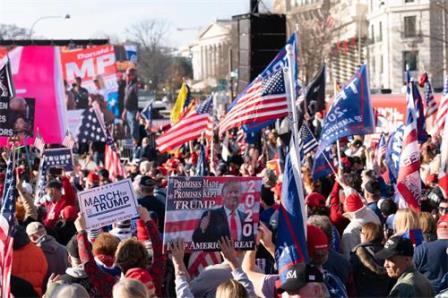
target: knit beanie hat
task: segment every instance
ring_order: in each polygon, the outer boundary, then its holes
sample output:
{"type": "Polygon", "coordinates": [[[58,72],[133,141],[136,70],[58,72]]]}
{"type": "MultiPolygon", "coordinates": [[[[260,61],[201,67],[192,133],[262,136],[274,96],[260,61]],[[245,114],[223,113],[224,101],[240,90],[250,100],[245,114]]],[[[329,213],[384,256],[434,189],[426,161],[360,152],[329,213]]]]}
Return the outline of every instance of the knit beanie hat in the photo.
{"type": "Polygon", "coordinates": [[[139,281],[142,283],[152,292],[154,291],[154,287],[153,280],[152,276],[149,274],[147,270],[140,268],[132,268],[127,271],[125,275],[126,278],[134,279],[139,281]]]}
{"type": "Polygon", "coordinates": [[[113,227],[109,234],[111,234],[117,237],[121,240],[125,240],[131,238],[132,236],[131,225],[131,221],[129,220],[124,220],[126,221],[122,221],[114,223],[112,226],[113,227]]]}
{"type": "Polygon", "coordinates": [[[64,219],[70,221],[74,220],[77,218],[78,212],[76,208],[77,207],[71,206],[67,206],[61,210],[61,214],[64,219]]]}
{"type": "Polygon", "coordinates": [[[446,214],[441,217],[440,218],[437,224],[437,233],[438,239],[448,239],[448,214],[446,214]]]}
{"type": "Polygon", "coordinates": [[[348,195],[345,200],[345,211],[348,212],[354,212],[364,207],[364,205],[361,200],[360,196],[356,193],[351,193],[353,194],[348,195]]]}
{"type": "Polygon", "coordinates": [[[308,224],[307,227],[307,246],[309,254],[312,257],[316,255],[319,250],[328,250],[328,238],[324,232],[319,228],[313,225],[308,224]]]}
{"type": "Polygon", "coordinates": [[[326,201],[325,197],[321,194],[316,192],[311,192],[313,193],[308,194],[305,199],[305,204],[309,206],[321,207],[325,207],[325,201],[326,201]]]}

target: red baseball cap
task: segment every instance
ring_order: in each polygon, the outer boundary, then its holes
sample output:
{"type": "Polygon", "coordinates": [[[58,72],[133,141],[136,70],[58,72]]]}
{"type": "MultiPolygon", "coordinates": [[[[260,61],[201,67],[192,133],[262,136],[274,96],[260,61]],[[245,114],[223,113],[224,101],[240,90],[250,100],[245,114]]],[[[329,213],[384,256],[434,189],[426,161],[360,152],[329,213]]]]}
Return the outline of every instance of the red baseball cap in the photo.
{"type": "Polygon", "coordinates": [[[311,192],[313,193],[308,194],[305,199],[305,204],[309,206],[321,207],[325,207],[325,201],[326,201],[325,197],[321,194],[316,192],[311,192]]]}

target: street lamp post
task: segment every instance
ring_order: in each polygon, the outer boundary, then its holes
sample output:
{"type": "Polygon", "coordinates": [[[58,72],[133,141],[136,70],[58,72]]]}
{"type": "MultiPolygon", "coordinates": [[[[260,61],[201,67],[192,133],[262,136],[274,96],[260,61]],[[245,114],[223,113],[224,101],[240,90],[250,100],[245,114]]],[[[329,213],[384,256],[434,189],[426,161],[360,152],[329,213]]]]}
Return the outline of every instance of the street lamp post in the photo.
{"type": "Polygon", "coordinates": [[[59,18],[70,19],[70,15],[68,14],[64,15],[66,16],[44,16],[40,17],[34,21],[31,27],[30,26],[29,39],[31,39],[32,38],[33,30],[37,23],[45,19],[50,19],[59,18]]]}

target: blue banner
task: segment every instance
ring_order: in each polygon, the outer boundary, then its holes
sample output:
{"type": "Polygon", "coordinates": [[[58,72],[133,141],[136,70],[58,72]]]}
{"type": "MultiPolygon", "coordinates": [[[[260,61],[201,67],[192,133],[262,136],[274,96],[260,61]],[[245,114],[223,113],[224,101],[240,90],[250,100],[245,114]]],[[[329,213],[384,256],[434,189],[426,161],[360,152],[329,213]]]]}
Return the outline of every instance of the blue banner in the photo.
{"type": "Polygon", "coordinates": [[[307,216],[302,212],[304,209],[304,197],[300,172],[297,159],[299,158],[294,146],[292,144],[290,153],[286,156],[285,169],[283,179],[281,204],[279,208],[276,249],[275,255],[277,266],[282,282],[286,281],[286,273],[290,267],[298,263],[306,263],[308,259],[308,255],[304,227],[304,222],[307,216]]]}
{"type": "MultiPolygon", "coordinates": [[[[268,76],[286,66],[288,66],[288,63],[286,47],[287,45],[291,45],[294,50],[293,60],[297,58],[297,36],[295,33],[291,35],[286,44],[278,53],[275,57],[270,63],[258,76],[264,78],[268,76]]],[[[243,125],[243,129],[246,133],[251,132],[256,132],[265,127],[273,123],[276,120],[270,120],[265,122],[248,125],[243,125]]],[[[297,80],[298,76],[298,66],[296,62],[293,72],[293,75],[296,79],[295,84],[297,92],[299,91],[300,87],[297,80]]],[[[241,96],[245,94],[252,84],[251,83],[242,91],[232,103],[229,107],[228,110],[236,103],[241,96]]]]}
{"type": "Polygon", "coordinates": [[[322,154],[316,155],[313,163],[312,170],[312,177],[314,181],[315,181],[323,177],[325,177],[334,172],[336,172],[332,163],[333,162],[333,158],[331,156],[331,151],[332,147],[330,146],[326,148],[325,148],[322,154]]]}
{"type": "Polygon", "coordinates": [[[325,118],[320,138],[319,146],[317,156],[323,151],[323,149],[328,147],[337,140],[343,137],[354,135],[359,135],[370,134],[374,132],[375,126],[372,106],[370,100],[370,93],[369,89],[366,65],[362,65],[360,69],[335,98],[331,108],[325,118]]]}
{"type": "Polygon", "coordinates": [[[386,159],[386,164],[389,171],[389,175],[391,183],[395,184],[398,176],[399,169],[400,155],[402,148],[403,139],[404,133],[404,125],[400,125],[390,136],[387,144],[386,159]]]}

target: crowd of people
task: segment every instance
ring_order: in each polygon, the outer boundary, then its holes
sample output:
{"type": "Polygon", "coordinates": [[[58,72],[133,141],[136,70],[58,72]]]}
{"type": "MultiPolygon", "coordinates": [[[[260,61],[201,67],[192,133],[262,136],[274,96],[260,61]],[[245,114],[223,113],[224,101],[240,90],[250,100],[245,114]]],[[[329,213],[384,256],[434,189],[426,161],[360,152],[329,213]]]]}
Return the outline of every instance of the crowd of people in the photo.
{"type": "MultiPolygon", "coordinates": [[[[267,165],[275,159],[282,169],[288,148],[290,132],[281,132],[269,127],[262,130],[247,142],[241,141],[237,129],[203,142],[207,149],[207,176],[258,176],[262,179],[260,217],[254,250],[236,250],[228,236],[218,240],[221,249],[216,261],[199,272],[190,271],[189,260],[195,254],[186,250],[182,238],[169,244],[163,250],[163,240],[167,182],[170,176],[195,176],[199,167],[199,141],[187,144],[172,154],[160,154],[151,140],[154,136],[145,120],[139,117],[135,70],[130,70],[123,91],[123,119],[127,121],[136,148],[125,165],[125,176],[112,177],[104,166],[104,143],[78,144],[74,150],[77,154],[73,172],[49,171],[44,196],[35,196],[39,157],[27,152],[26,158],[36,157],[35,167],[27,161],[18,161],[17,182],[16,225],[13,236],[14,240],[11,280],[11,292],[14,297],[139,297],[426,297],[448,297],[448,201],[436,182],[440,160],[440,137],[435,136],[422,145],[421,181],[424,189],[419,210],[398,207],[394,200],[395,190],[386,178],[384,159],[378,165],[371,161],[373,152],[361,135],[348,140],[341,140],[341,157],[330,156],[331,161],[341,161],[338,172],[316,180],[312,179],[313,152],[303,158],[302,173],[307,219],[307,249],[309,261],[291,265],[286,274],[286,280],[280,281],[276,263],[278,215],[281,211],[282,177],[267,165]],[[123,178],[131,178],[139,206],[139,219],[122,221],[96,230],[87,230],[84,217],[79,211],[77,192],[97,187],[123,178]]],[[[73,86],[75,93],[73,105],[86,105],[98,99],[97,94],[86,95],[80,83],[73,86]]],[[[318,134],[322,118],[305,119],[312,130],[318,134]]]]}

